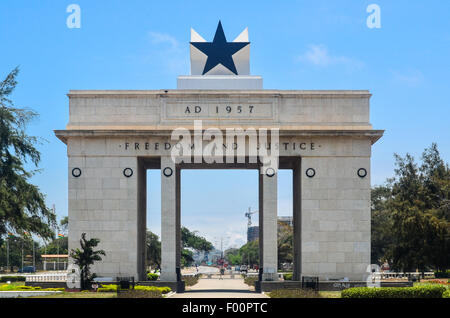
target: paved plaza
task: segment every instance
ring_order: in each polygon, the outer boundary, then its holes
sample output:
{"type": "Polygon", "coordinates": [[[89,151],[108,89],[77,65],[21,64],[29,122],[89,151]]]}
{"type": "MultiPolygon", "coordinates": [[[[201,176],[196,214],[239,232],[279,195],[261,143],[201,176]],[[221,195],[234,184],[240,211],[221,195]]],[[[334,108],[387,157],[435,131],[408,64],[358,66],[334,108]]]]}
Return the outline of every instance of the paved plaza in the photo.
{"type": "Polygon", "coordinates": [[[245,281],[241,278],[229,279],[231,278],[217,279],[209,279],[205,278],[200,280],[197,284],[191,287],[187,287],[185,293],[175,294],[170,298],[269,298],[266,295],[255,292],[253,287],[250,287],[243,282],[245,281]]]}

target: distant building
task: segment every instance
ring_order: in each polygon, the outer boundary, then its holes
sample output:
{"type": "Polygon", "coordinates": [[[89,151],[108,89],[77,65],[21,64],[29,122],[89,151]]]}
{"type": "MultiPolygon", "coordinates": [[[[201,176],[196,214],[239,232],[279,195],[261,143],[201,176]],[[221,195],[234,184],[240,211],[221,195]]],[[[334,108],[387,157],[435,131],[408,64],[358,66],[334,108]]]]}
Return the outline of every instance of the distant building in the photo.
{"type": "Polygon", "coordinates": [[[255,241],[259,239],[259,227],[257,226],[250,226],[252,227],[248,227],[247,236],[247,242],[250,242],[255,241]]]}
{"type": "MultiPolygon", "coordinates": [[[[259,227],[257,226],[252,226],[248,228],[247,233],[247,242],[251,242],[259,239],[259,227]]],[[[293,217],[291,216],[279,216],[278,218],[278,222],[280,222],[290,226],[293,227],[293,217]]]]}
{"type": "Polygon", "coordinates": [[[278,222],[285,223],[286,225],[293,226],[293,217],[291,216],[279,216],[278,218],[278,222]]]}
{"type": "Polygon", "coordinates": [[[214,249],[208,252],[202,251],[198,251],[194,249],[190,248],[186,248],[193,252],[193,258],[195,263],[198,264],[212,262],[216,262],[219,258],[220,260],[222,252],[219,250],[214,248],[214,249]]]}

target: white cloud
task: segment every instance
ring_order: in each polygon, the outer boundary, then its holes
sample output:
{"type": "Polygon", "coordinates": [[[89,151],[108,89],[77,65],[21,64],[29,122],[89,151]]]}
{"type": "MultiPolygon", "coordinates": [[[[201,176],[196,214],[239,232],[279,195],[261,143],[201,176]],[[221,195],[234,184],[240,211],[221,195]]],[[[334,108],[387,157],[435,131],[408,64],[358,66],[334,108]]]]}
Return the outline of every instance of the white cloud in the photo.
{"type": "Polygon", "coordinates": [[[419,84],[423,82],[424,78],[423,73],[418,70],[413,70],[411,69],[403,72],[395,71],[391,71],[392,76],[392,80],[397,83],[402,84],[409,86],[418,86],[419,84]]]}
{"type": "Polygon", "coordinates": [[[342,65],[350,67],[359,69],[363,67],[364,63],[355,59],[344,56],[334,56],[329,53],[328,49],[325,45],[321,44],[318,45],[314,44],[309,44],[307,51],[298,57],[298,61],[310,64],[321,67],[325,67],[333,65],[342,65]]]}
{"type": "Polygon", "coordinates": [[[224,249],[232,247],[240,247],[247,242],[247,223],[244,218],[240,219],[233,217],[218,217],[184,216],[182,219],[182,225],[187,227],[192,231],[198,231],[198,235],[205,237],[208,240],[216,246],[214,247],[220,248],[220,238],[223,238],[223,245],[224,249]]]}
{"type": "Polygon", "coordinates": [[[169,44],[170,48],[175,50],[179,49],[179,43],[177,39],[170,35],[165,33],[156,32],[150,31],[149,33],[151,40],[153,44],[169,44]]]}
{"type": "MultiPolygon", "coordinates": [[[[144,56],[138,57],[145,63],[150,63],[162,66],[166,73],[175,74],[177,75],[184,74],[189,70],[189,55],[188,46],[181,45],[181,43],[173,36],[169,34],[153,31],[149,31],[148,36],[151,47],[146,51],[144,56]]],[[[132,59],[136,59],[136,56],[131,56],[132,59]]]]}

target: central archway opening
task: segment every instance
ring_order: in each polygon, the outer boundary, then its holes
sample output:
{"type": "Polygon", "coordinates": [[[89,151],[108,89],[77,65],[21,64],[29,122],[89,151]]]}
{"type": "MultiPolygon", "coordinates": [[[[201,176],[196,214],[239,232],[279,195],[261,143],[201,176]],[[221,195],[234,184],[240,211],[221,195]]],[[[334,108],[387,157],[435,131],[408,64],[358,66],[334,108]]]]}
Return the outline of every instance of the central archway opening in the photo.
{"type": "MultiPolygon", "coordinates": [[[[200,164],[183,164],[176,167],[179,192],[177,202],[178,215],[175,227],[179,229],[176,240],[177,270],[181,276],[203,274],[203,278],[230,278],[239,277],[242,272],[253,275],[256,280],[262,280],[261,268],[263,251],[261,244],[264,233],[260,232],[262,218],[259,212],[262,201],[260,168],[256,165],[200,164]],[[250,235],[256,227],[256,234],[250,235]]],[[[301,264],[300,215],[300,158],[281,158],[279,170],[275,187],[278,214],[271,216],[278,228],[278,234],[290,236],[282,248],[278,247],[278,256],[280,262],[274,266],[275,270],[270,272],[274,279],[280,275],[277,271],[289,271],[299,278],[301,264]]],[[[146,198],[147,212],[147,227],[157,234],[161,233],[161,181],[161,163],[146,158],[142,166],[145,171],[146,181],[146,198]]],[[[269,242],[275,242],[270,237],[269,242]]],[[[276,249],[268,249],[269,252],[276,249]]]]}
{"type": "MultiPolygon", "coordinates": [[[[258,242],[247,242],[248,220],[247,214],[249,207],[253,211],[258,211],[259,207],[258,176],[259,171],[255,169],[206,169],[190,167],[181,171],[181,219],[182,231],[189,231],[192,237],[199,239],[203,238],[211,244],[211,250],[196,249],[191,242],[183,242],[184,251],[181,256],[186,259],[181,262],[187,265],[182,272],[186,273],[201,274],[201,280],[197,287],[191,290],[197,291],[206,290],[249,290],[241,276],[241,269],[257,275],[259,263],[259,247],[258,242]],[[184,263],[190,257],[191,264],[184,263]]],[[[252,220],[254,225],[258,225],[258,215],[256,212],[252,220]]]]}

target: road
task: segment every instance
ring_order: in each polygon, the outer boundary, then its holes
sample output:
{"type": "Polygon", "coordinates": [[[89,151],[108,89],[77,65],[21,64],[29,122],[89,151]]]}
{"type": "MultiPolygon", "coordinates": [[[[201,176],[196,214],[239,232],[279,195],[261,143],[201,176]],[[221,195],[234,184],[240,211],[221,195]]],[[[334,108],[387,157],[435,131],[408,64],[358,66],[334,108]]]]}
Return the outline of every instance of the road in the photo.
{"type": "MultiPolygon", "coordinates": [[[[269,298],[266,295],[255,292],[253,287],[250,287],[244,283],[244,280],[238,273],[233,280],[230,275],[224,275],[225,279],[211,278],[200,278],[197,284],[186,288],[186,293],[175,294],[170,298],[269,298]]],[[[206,274],[219,274],[219,270],[218,268],[203,266],[199,266],[199,273],[206,274]]]]}

